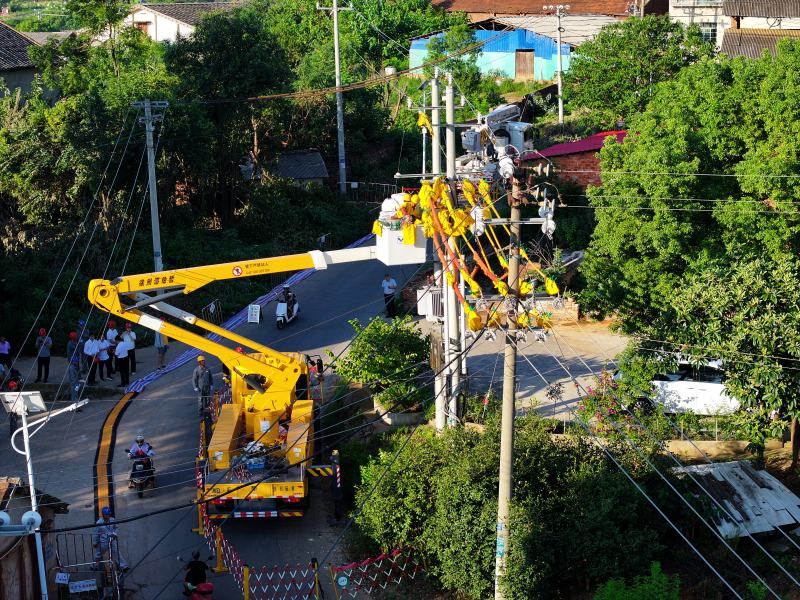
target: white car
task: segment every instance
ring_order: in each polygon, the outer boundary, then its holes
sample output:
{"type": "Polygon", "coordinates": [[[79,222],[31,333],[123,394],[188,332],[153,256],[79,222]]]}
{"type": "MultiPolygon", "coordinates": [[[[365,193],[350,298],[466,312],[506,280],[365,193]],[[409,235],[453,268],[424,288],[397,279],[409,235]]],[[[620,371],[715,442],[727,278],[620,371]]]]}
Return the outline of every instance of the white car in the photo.
{"type": "Polygon", "coordinates": [[[730,415],[740,408],[739,401],[727,395],[723,382],[724,372],[720,361],[713,360],[698,366],[684,362],[680,362],[675,372],[657,376],[651,383],[654,391],[653,400],[662,405],[667,413],[683,413],[689,411],[701,416],[730,415]]]}

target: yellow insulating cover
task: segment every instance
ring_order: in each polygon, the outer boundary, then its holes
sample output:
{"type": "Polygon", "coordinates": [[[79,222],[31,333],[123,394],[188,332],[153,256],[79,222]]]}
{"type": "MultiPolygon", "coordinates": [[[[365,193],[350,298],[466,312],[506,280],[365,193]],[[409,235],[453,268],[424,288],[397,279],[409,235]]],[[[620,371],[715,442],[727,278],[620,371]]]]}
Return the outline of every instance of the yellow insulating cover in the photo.
{"type": "Polygon", "coordinates": [[[480,286],[469,274],[465,269],[461,269],[461,274],[465,282],[469,287],[472,294],[479,297],[483,294],[480,286]]]}
{"type": "Polygon", "coordinates": [[[533,291],[533,287],[530,281],[526,280],[521,282],[519,289],[519,293],[523,296],[528,295],[533,291]]]}
{"type": "Polygon", "coordinates": [[[462,180],[462,190],[463,194],[470,204],[471,206],[475,206],[475,188],[473,184],[468,180],[462,180]]]}
{"type": "Polygon", "coordinates": [[[232,457],[239,445],[239,439],[242,433],[242,414],[240,406],[236,404],[223,404],[208,449],[210,461],[210,469],[214,471],[226,469],[230,466],[232,457]]]}
{"type": "Polygon", "coordinates": [[[403,244],[408,245],[414,245],[416,241],[415,233],[416,231],[416,226],[412,223],[404,223],[402,226],[403,240],[403,244]]]}
{"type": "Polygon", "coordinates": [[[553,280],[549,278],[545,278],[545,289],[548,294],[554,295],[559,293],[559,289],[557,285],[553,280]]]}
{"type": "Polygon", "coordinates": [[[309,423],[313,420],[313,412],[314,402],[311,400],[297,400],[292,406],[291,415],[292,423],[298,422],[309,423]]]}
{"type": "Polygon", "coordinates": [[[371,232],[377,236],[381,236],[382,234],[382,230],[383,228],[379,220],[375,220],[373,224],[372,230],[373,231],[371,232]]]}
{"type": "Polygon", "coordinates": [[[504,296],[508,295],[508,287],[506,283],[502,281],[499,280],[494,283],[494,287],[497,289],[500,294],[504,296]]]}
{"type": "Polygon", "coordinates": [[[471,331],[478,331],[482,329],[483,325],[483,321],[480,315],[470,307],[465,304],[465,308],[467,316],[467,320],[468,326],[471,331]]]}
{"type": "Polygon", "coordinates": [[[303,462],[307,455],[308,449],[308,437],[311,430],[309,423],[292,421],[289,426],[287,438],[287,446],[286,459],[290,465],[295,465],[303,462]]]}
{"type": "Polygon", "coordinates": [[[424,183],[421,187],[418,193],[419,199],[420,204],[422,208],[426,210],[430,209],[430,204],[432,193],[432,188],[428,183],[424,183]]]}
{"type": "Polygon", "coordinates": [[[277,442],[279,435],[279,427],[277,422],[284,414],[284,410],[262,410],[262,411],[245,412],[246,430],[249,437],[263,444],[268,445],[277,442]]]}

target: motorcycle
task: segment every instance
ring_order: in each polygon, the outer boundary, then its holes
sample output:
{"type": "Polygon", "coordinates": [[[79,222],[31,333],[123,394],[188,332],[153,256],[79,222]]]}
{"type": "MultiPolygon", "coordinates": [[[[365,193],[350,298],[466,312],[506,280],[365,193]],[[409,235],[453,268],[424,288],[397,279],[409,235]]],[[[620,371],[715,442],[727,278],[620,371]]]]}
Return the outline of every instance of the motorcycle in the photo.
{"type": "Polygon", "coordinates": [[[145,489],[149,484],[155,489],[155,479],[154,475],[155,471],[154,465],[151,457],[137,456],[128,455],[133,462],[130,477],[130,486],[136,488],[139,499],[143,498],[145,489]]]}
{"type": "Polygon", "coordinates": [[[298,316],[300,309],[300,304],[295,295],[291,306],[290,307],[283,297],[278,300],[276,311],[276,324],[278,329],[283,329],[286,325],[292,321],[298,316]]]}

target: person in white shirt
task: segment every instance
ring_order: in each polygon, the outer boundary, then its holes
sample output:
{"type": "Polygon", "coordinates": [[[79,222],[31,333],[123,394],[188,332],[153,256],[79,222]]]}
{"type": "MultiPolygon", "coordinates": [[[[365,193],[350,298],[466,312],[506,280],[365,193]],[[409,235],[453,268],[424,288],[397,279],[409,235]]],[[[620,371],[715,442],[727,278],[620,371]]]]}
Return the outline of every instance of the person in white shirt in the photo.
{"type": "Polygon", "coordinates": [[[136,359],[135,350],[137,337],[135,332],[132,329],[132,323],[125,323],[125,330],[122,334],[122,339],[129,344],[128,353],[130,368],[130,374],[136,374],[136,359]]]}
{"type": "Polygon", "coordinates": [[[129,354],[130,343],[124,340],[121,336],[117,336],[116,341],[116,346],[114,352],[116,359],[117,370],[119,371],[121,379],[119,386],[123,387],[129,384],[129,354]]]}
{"type": "Polygon", "coordinates": [[[96,343],[98,350],[97,356],[98,360],[97,364],[99,373],[99,377],[101,381],[105,381],[107,379],[111,379],[110,371],[111,365],[109,352],[110,344],[107,339],[103,338],[104,339],[97,340],[96,343]],[[104,377],[104,367],[106,372],[107,377],[104,377]]]}
{"type": "Polygon", "coordinates": [[[119,334],[116,328],[116,322],[111,319],[108,323],[108,327],[106,331],[105,338],[109,341],[110,345],[111,362],[109,362],[110,369],[109,372],[109,377],[114,376],[116,368],[114,358],[114,349],[116,345],[119,334]]]}
{"type": "Polygon", "coordinates": [[[392,318],[396,316],[396,313],[394,300],[397,287],[397,282],[391,277],[389,273],[386,273],[384,278],[381,283],[383,291],[387,317],[392,318]]]}
{"type": "Polygon", "coordinates": [[[96,383],[95,376],[99,359],[98,355],[100,351],[100,345],[94,333],[90,331],[89,338],[84,344],[84,354],[87,356],[90,367],[88,372],[87,383],[89,385],[93,385],[96,383]]]}

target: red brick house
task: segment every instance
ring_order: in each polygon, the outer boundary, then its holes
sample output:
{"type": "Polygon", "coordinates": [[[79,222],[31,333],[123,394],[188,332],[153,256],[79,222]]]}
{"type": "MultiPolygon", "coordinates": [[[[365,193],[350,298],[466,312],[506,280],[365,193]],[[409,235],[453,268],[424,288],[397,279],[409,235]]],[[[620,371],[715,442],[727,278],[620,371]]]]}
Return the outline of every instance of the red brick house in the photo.
{"type": "Polygon", "coordinates": [[[590,185],[601,185],[599,151],[608,137],[615,137],[618,144],[623,141],[628,132],[621,130],[615,131],[604,131],[573,142],[561,143],[539,151],[525,153],[522,158],[525,163],[532,166],[552,161],[559,179],[575,183],[584,189],[590,185]]]}

